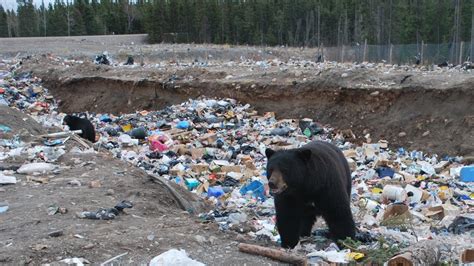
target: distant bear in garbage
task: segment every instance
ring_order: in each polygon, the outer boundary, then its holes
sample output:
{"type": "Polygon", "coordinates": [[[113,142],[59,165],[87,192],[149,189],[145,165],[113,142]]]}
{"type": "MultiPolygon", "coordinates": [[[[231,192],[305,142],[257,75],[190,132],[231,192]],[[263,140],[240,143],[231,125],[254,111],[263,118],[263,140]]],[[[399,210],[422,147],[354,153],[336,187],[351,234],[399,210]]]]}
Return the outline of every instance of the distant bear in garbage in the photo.
{"type": "Polygon", "coordinates": [[[327,142],[315,141],[296,149],[276,151],[268,148],[265,152],[268,159],[267,166],[267,177],[269,181],[270,192],[274,197],[276,213],[276,223],[281,239],[281,247],[286,248],[293,248],[299,243],[299,237],[310,236],[312,228],[318,216],[322,216],[328,225],[331,238],[335,240],[340,240],[348,237],[355,238],[356,230],[350,207],[351,177],[349,166],[342,152],[335,146],[327,142]]]}
{"type": "Polygon", "coordinates": [[[82,130],[82,134],[79,134],[79,136],[92,142],[93,144],[95,141],[95,131],[94,127],[91,122],[87,119],[71,115],[66,115],[63,120],[63,124],[68,125],[71,131],[72,130],[82,130]]]}

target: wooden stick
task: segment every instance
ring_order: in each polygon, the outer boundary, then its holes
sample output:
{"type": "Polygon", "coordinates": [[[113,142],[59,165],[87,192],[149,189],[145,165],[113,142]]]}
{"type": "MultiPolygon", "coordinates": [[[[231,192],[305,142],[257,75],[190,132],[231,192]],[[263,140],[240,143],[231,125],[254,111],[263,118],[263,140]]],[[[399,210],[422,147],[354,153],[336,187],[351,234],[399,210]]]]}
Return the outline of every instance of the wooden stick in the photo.
{"type": "Polygon", "coordinates": [[[190,213],[196,213],[202,206],[195,202],[186,199],[182,196],[180,195],[182,194],[172,187],[169,181],[160,176],[148,173],[148,176],[168,189],[168,190],[173,197],[177,202],[179,206],[182,210],[188,211],[190,213]]]}
{"type": "Polygon", "coordinates": [[[263,256],[276,260],[296,265],[301,265],[306,266],[307,262],[306,258],[293,254],[288,253],[288,252],[270,248],[249,244],[241,243],[238,245],[239,251],[251,254],[263,256]]]}
{"type": "Polygon", "coordinates": [[[115,260],[124,256],[128,254],[128,252],[124,252],[126,253],[123,253],[112,258],[100,264],[100,266],[103,266],[115,260]]]}
{"type": "Polygon", "coordinates": [[[67,136],[70,136],[76,134],[81,134],[82,132],[82,130],[73,130],[75,131],[70,131],[60,132],[52,133],[38,136],[38,137],[47,138],[59,138],[67,136]]]}
{"type": "Polygon", "coordinates": [[[395,266],[399,265],[406,266],[410,266],[414,265],[413,261],[412,254],[407,252],[408,253],[403,253],[395,256],[388,261],[388,265],[391,266],[395,266]]]}
{"type": "Polygon", "coordinates": [[[73,139],[86,148],[89,149],[91,148],[89,144],[83,140],[77,135],[72,135],[72,139],[73,139]]]}

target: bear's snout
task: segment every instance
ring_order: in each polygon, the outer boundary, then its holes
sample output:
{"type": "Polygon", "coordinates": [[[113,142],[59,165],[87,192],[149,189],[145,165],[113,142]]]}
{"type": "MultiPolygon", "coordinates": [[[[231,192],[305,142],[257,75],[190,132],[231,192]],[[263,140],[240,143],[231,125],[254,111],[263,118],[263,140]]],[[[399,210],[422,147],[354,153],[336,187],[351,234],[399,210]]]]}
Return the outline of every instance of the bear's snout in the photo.
{"type": "Polygon", "coordinates": [[[274,190],[278,188],[277,187],[275,183],[273,182],[269,182],[269,184],[268,184],[270,189],[274,190]]]}

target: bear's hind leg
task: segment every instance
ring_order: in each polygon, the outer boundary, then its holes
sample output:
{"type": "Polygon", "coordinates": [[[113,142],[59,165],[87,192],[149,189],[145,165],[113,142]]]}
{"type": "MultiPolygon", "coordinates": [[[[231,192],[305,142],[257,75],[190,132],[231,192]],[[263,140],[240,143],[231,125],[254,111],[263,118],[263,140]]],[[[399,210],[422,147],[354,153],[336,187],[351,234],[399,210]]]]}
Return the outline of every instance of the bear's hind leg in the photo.
{"type": "Polygon", "coordinates": [[[343,240],[347,237],[354,239],[355,237],[355,223],[353,219],[351,211],[349,206],[338,206],[338,208],[333,209],[333,210],[323,214],[323,216],[329,228],[330,233],[332,238],[336,240],[343,240]]]}

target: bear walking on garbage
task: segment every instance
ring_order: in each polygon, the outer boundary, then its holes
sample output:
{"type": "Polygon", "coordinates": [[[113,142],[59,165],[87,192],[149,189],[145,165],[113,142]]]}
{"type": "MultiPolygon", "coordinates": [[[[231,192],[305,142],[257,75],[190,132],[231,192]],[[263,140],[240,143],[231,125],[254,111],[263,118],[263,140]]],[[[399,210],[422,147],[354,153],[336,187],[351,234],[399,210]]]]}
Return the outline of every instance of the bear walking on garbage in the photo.
{"type": "Polygon", "coordinates": [[[342,152],[335,146],[329,143],[320,141],[314,141],[299,148],[277,151],[268,148],[264,151],[268,159],[267,166],[267,177],[269,181],[270,192],[274,197],[276,213],[276,223],[281,239],[281,246],[285,248],[294,248],[298,243],[300,237],[310,236],[312,228],[318,216],[322,216],[327,223],[332,240],[340,240],[349,237],[354,238],[356,230],[350,207],[351,179],[349,166],[342,152]]]}
{"type": "Polygon", "coordinates": [[[95,141],[95,131],[94,127],[91,122],[87,119],[71,115],[66,115],[63,120],[63,124],[68,125],[71,131],[72,130],[82,130],[82,133],[78,135],[92,142],[93,144],[95,141]]]}

